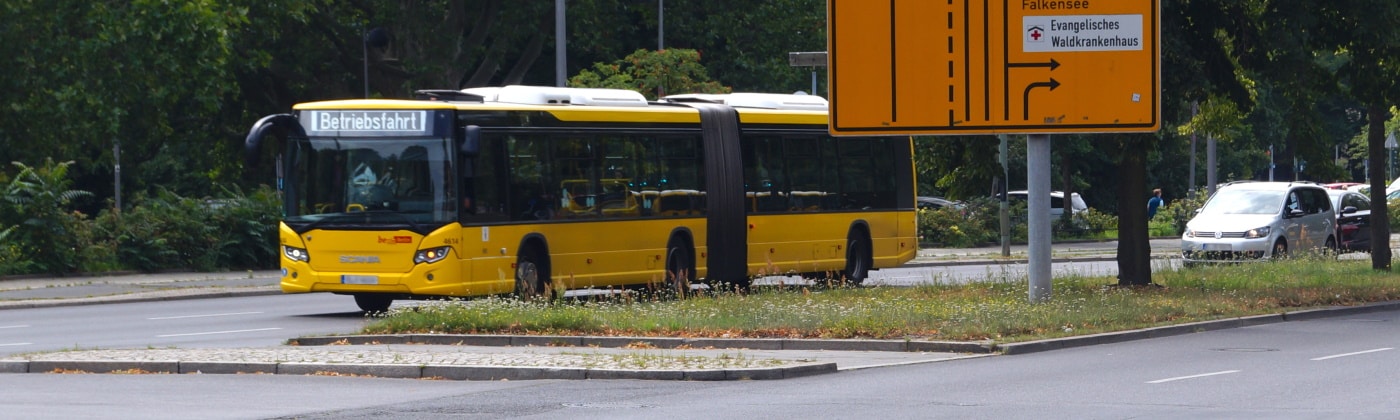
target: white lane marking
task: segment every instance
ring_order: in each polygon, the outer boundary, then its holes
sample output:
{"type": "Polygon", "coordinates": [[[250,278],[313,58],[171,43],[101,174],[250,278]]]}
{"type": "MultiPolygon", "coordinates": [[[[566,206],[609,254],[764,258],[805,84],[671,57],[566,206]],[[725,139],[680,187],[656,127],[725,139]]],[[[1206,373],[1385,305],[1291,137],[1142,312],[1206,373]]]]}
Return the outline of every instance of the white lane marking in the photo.
{"type": "Polygon", "coordinates": [[[0,329],[21,328],[26,328],[31,326],[29,325],[10,325],[8,326],[0,326],[0,329]]]}
{"type": "Polygon", "coordinates": [[[1217,372],[1169,378],[1145,382],[1149,384],[1156,384],[1174,381],[1220,375],[1229,374],[1240,372],[1240,370],[1229,370],[1217,372]]]}
{"type": "Polygon", "coordinates": [[[254,332],[278,330],[282,328],[263,328],[259,329],[236,330],[226,331],[205,332],[193,333],[171,334],[155,336],[159,338],[180,337],[187,336],[214,335],[217,334],[228,334],[237,333],[254,332]]]}
{"type": "Polygon", "coordinates": [[[27,342],[23,343],[0,343],[0,347],[13,346],[18,346],[31,345],[34,343],[30,343],[27,342]]]}
{"type": "Polygon", "coordinates": [[[211,317],[232,316],[242,315],[261,314],[264,312],[241,312],[237,313],[225,313],[213,314],[191,315],[181,316],[159,317],[146,318],[149,320],[167,320],[176,319],[199,318],[211,317]]]}
{"type": "Polygon", "coordinates": [[[1330,359],[1344,357],[1359,355],[1384,351],[1393,350],[1393,348],[1379,348],[1375,349],[1341,354],[1327,356],[1310,359],[1310,360],[1315,361],[1327,360],[1330,359]]]}

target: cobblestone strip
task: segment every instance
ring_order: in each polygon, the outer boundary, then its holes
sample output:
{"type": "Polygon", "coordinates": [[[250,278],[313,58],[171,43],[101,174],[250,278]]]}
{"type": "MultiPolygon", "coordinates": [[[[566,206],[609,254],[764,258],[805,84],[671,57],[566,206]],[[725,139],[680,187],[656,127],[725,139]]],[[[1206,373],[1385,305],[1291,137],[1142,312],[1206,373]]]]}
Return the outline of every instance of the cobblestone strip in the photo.
{"type": "Polygon", "coordinates": [[[835,363],[748,357],[739,352],[700,356],[675,353],[664,350],[636,350],[607,352],[594,349],[543,352],[516,348],[506,352],[483,352],[455,351],[445,346],[365,346],[326,348],[148,349],[75,350],[14,356],[12,360],[0,360],[0,373],[227,373],[260,373],[472,380],[523,379],[620,379],[689,380],[777,379],[835,372],[835,363]]]}

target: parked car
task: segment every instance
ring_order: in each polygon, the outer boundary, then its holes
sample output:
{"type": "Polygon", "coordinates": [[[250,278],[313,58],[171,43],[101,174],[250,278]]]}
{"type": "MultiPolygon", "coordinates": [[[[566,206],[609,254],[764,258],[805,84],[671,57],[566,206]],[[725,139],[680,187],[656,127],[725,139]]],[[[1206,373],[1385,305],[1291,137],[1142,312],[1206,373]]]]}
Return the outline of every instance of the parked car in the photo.
{"type": "Polygon", "coordinates": [[[1326,190],[1318,184],[1307,182],[1240,182],[1228,184],[1218,189],[1187,224],[1181,243],[1185,264],[1192,265],[1207,262],[1255,260],[1281,258],[1293,250],[1310,249],[1336,249],[1336,212],[1326,190]]]}
{"type": "Polygon", "coordinates": [[[1341,190],[1327,190],[1337,217],[1337,249],[1342,252],[1353,251],[1369,251],[1371,235],[1370,223],[1371,203],[1368,197],[1359,193],[1341,190]]]}
{"type": "MultiPolygon", "coordinates": [[[[1051,205],[1050,214],[1052,220],[1061,217],[1064,212],[1064,193],[1061,191],[1051,191],[1051,205]]],[[[1089,209],[1078,193],[1072,193],[1072,215],[1089,209]]],[[[1008,191],[1008,201],[1019,201],[1024,202],[1028,200],[1029,192],[1024,190],[1008,191]]]]}
{"type": "Polygon", "coordinates": [[[950,200],[940,197],[922,196],[916,197],[916,204],[918,209],[924,209],[933,210],[950,207],[953,208],[961,208],[965,206],[962,202],[950,200]]]}

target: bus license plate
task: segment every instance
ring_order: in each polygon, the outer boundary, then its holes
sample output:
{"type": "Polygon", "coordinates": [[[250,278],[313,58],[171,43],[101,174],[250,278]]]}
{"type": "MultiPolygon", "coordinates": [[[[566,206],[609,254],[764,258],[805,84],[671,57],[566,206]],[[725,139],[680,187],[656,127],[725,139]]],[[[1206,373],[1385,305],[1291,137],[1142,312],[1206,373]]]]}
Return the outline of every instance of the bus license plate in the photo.
{"type": "Polygon", "coordinates": [[[341,278],[343,284],[379,284],[378,276],[355,275],[342,275],[341,278]]]}

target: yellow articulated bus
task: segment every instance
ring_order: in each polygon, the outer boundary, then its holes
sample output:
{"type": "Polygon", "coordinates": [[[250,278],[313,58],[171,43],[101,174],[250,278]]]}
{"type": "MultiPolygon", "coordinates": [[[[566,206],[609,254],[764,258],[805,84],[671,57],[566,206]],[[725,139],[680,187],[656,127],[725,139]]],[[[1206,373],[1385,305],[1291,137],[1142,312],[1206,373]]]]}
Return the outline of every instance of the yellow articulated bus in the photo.
{"type": "Polygon", "coordinates": [[[351,295],[364,311],[385,311],[394,300],[473,296],[515,293],[526,297],[573,289],[655,285],[683,294],[697,281],[745,288],[755,276],[793,273],[824,274],[859,284],[871,269],[893,267],[913,259],[917,251],[912,143],[909,137],[831,137],[827,132],[827,102],[817,96],[772,94],[676,95],[654,102],[628,90],[509,86],[448,91],[420,91],[418,100],[349,100],[301,103],[291,113],[265,116],[250,129],[245,145],[250,166],[264,158],[260,145],[266,137],[281,140],[275,155],[284,216],[280,224],[281,288],[286,293],[325,292],[351,295]]]}

